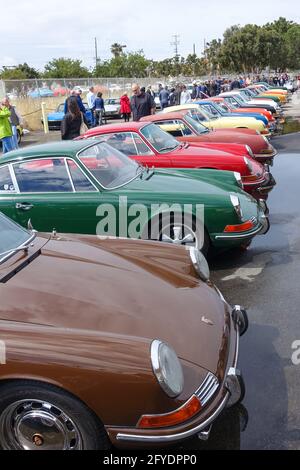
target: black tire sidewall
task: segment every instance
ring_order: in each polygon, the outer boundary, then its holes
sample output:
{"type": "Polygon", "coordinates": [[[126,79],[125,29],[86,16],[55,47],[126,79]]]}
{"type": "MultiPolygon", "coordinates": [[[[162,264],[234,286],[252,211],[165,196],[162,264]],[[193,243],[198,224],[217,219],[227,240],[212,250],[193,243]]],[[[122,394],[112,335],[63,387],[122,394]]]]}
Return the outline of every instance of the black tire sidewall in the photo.
{"type": "Polygon", "coordinates": [[[82,402],[69,393],[50,385],[41,383],[37,384],[33,384],[25,381],[19,381],[14,383],[8,383],[0,386],[0,422],[1,420],[1,415],[7,407],[15,402],[28,399],[45,401],[59,408],[69,416],[79,430],[82,440],[83,450],[104,450],[110,447],[109,441],[104,427],[93,412],[82,402]]]}

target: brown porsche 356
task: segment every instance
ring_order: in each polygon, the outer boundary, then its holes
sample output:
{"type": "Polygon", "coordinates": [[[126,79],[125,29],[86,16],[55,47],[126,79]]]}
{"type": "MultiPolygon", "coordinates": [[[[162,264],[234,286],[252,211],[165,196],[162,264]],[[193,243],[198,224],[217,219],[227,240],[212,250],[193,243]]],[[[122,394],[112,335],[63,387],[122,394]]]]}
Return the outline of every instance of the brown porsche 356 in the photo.
{"type": "Polygon", "coordinates": [[[117,239],[100,240],[93,236],[64,236],[39,234],[24,229],[0,214],[0,448],[6,449],[106,449],[112,445],[120,448],[162,446],[183,440],[195,434],[207,439],[212,424],[224,408],[242,400],[244,391],[243,382],[237,367],[239,336],[247,330],[247,314],[238,306],[230,307],[215,286],[208,280],[209,271],[205,260],[199,252],[156,242],[117,239]]]}

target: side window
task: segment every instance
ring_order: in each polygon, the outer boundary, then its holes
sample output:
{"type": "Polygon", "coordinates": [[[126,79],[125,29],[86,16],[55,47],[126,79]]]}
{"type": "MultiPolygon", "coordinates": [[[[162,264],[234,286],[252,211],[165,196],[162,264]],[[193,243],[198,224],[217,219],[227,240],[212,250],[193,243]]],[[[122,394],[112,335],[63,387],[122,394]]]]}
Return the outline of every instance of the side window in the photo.
{"type": "Polygon", "coordinates": [[[153,154],[152,150],[148,147],[137,133],[133,133],[132,135],[136,146],[137,154],[140,155],[153,155],[153,154]]]}
{"type": "Polygon", "coordinates": [[[99,136],[99,138],[118,150],[128,156],[131,155],[137,155],[137,151],[135,146],[131,132],[117,132],[119,133],[114,133],[106,134],[99,136]]]}
{"type": "Polygon", "coordinates": [[[192,133],[191,129],[187,126],[186,126],[184,122],[180,121],[176,121],[176,123],[181,130],[181,135],[185,136],[192,135],[192,133]]]}
{"type": "Polygon", "coordinates": [[[74,187],[76,192],[92,192],[97,191],[95,187],[93,186],[85,175],[82,171],[74,161],[68,159],[67,162],[70,173],[74,187]]]}
{"type": "Polygon", "coordinates": [[[0,168],[0,192],[4,191],[5,192],[15,191],[14,185],[13,184],[8,166],[3,166],[5,167],[0,168]]]}
{"type": "Polygon", "coordinates": [[[71,192],[73,191],[65,163],[64,158],[58,158],[54,159],[44,159],[36,160],[15,164],[13,166],[20,192],[71,192]]]}

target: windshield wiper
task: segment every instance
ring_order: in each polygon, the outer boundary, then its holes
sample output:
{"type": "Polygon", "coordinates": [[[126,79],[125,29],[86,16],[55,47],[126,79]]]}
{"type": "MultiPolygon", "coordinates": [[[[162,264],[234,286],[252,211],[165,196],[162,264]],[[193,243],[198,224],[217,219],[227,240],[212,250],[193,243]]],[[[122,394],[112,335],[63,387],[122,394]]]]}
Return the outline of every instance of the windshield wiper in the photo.
{"type": "Polygon", "coordinates": [[[20,246],[15,248],[11,248],[11,249],[4,252],[0,253],[0,262],[2,261],[3,257],[6,257],[6,255],[14,254],[21,251],[28,252],[29,246],[32,241],[36,238],[36,233],[33,233],[29,240],[28,240],[23,244],[20,246]]]}
{"type": "Polygon", "coordinates": [[[167,151],[169,150],[173,150],[178,147],[179,143],[178,145],[176,144],[175,146],[171,147],[165,147],[161,149],[159,149],[159,152],[167,151]]]}

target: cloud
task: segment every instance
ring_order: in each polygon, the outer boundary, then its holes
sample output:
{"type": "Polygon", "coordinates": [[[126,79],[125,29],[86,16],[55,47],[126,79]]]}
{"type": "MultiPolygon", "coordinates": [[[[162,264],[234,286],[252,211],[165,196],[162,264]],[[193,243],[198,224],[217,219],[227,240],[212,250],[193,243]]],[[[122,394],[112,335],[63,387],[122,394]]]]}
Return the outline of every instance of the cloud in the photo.
{"type": "Polygon", "coordinates": [[[214,38],[221,37],[225,29],[233,24],[241,24],[252,23],[263,24],[283,16],[300,23],[300,17],[295,14],[295,0],[263,0],[252,0],[250,8],[241,8],[240,0],[223,1],[191,0],[185,4],[180,0],[167,1],[163,0],[152,0],[148,4],[130,0],[99,0],[52,0],[48,3],[37,0],[28,0],[16,3],[0,0],[0,5],[5,11],[5,17],[11,21],[2,21],[0,32],[0,43],[5,46],[5,57],[0,58],[0,65],[11,65],[25,62],[40,69],[50,60],[59,57],[68,57],[81,59],[86,66],[94,66],[94,37],[98,42],[98,56],[102,59],[111,58],[110,47],[115,41],[127,45],[127,51],[135,51],[143,49],[148,58],[161,59],[174,55],[174,48],[171,44],[173,34],[179,34],[179,53],[184,56],[192,52],[194,43],[198,54],[202,53],[204,40],[209,41],[214,38]],[[4,63],[9,58],[16,62],[4,63]]]}

